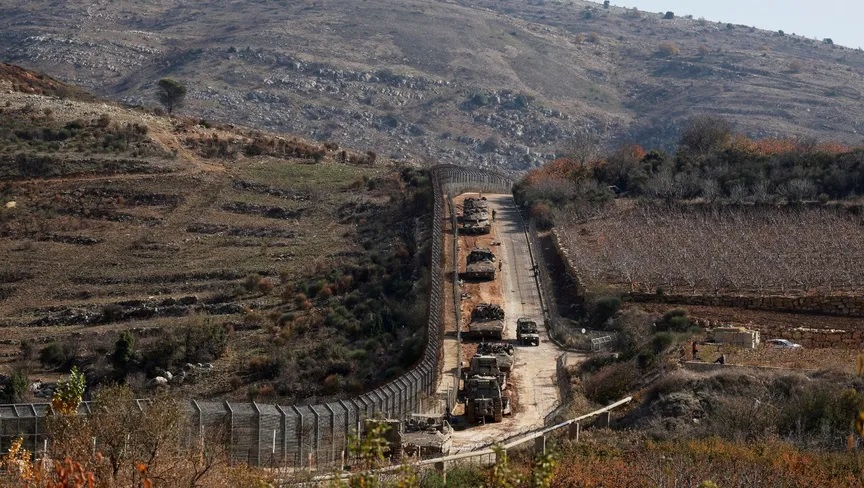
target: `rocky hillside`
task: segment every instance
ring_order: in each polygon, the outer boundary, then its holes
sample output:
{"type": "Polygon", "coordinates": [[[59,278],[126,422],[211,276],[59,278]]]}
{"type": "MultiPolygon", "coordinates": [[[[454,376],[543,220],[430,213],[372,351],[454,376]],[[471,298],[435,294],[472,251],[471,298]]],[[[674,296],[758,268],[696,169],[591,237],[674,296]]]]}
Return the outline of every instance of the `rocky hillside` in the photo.
{"type": "Polygon", "coordinates": [[[38,401],[50,396],[53,382],[75,365],[86,374],[89,386],[126,380],[142,397],[165,385],[188,397],[253,398],[291,402],[358,393],[401,374],[416,362],[423,348],[426,291],[431,192],[429,180],[414,168],[396,166],[378,155],[190,117],[168,117],[102,100],[49,77],[0,62],[0,266],[0,403],[38,401]],[[42,387],[10,389],[12,377],[42,381],[42,387]]]}
{"type": "Polygon", "coordinates": [[[634,140],[653,147],[673,143],[682,120],[699,113],[724,114],[752,136],[793,135],[860,143],[864,54],[858,51],[794,35],[696,19],[663,19],[660,15],[587,2],[531,0],[383,1],[310,0],[272,2],[256,1],[64,2],[38,0],[0,5],[0,59],[34,68],[130,104],[154,104],[153,83],[165,75],[184,81],[191,89],[187,112],[214,119],[304,135],[362,149],[374,149],[391,158],[424,158],[520,170],[536,165],[587,133],[609,144],[634,140]]]}

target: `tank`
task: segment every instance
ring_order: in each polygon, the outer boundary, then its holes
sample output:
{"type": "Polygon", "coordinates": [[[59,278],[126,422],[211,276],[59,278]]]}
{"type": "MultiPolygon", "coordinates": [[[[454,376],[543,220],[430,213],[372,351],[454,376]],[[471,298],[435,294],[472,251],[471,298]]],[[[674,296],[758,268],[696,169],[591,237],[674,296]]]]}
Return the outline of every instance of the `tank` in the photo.
{"type": "Polygon", "coordinates": [[[465,199],[463,203],[462,224],[462,229],[464,233],[471,234],[488,234],[491,230],[491,223],[489,219],[488,204],[485,198],[478,198],[470,197],[465,199]]]}
{"type": "Polygon", "coordinates": [[[495,278],[495,268],[496,256],[489,248],[480,248],[474,247],[466,258],[466,271],[461,275],[466,279],[474,279],[491,280],[495,278]]]}
{"type": "Polygon", "coordinates": [[[540,339],[536,322],[526,318],[519,318],[517,321],[517,339],[519,343],[524,345],[529,344],[536,346],[539,346],[540,339]]]}
{"type": "Polygon", "coordinates": [[[503,393],[496,379],[492,377],[475,376],[467,381],[466,388],[466,402],[465,411],[466,419],[470,424],[490,419],[494,422],[501,422],[504,415],[510,415],[510,398],[503,393]]]}
{"type": "Polygon", "coordinates": [[[488,200],[484,197],[466,197],[463,202],[463,208],[467,209],[471,209],[488,210],[488,200]]]}
{"type": "Polygon", "coordinates": [[[505,326],[503,309],[498,304],[478,304],[472,312],[471,319],[468,328],[468,335],[473,338],[503,340],[505,326]]]}
{"type": "Polygon", "coordinates": [[[504,389],[507,385],[507,373],[501,368],[497,357],[492,355],[482,355],[478,354],[472,358],[468,368],[463,368],[463,379],[468,380],[474,377],[494,377],[497,381],[500,388],[504,389]]]}
{"type": "Polygon", "coordinates": [[[497,357],[498,365],[501,371],[509,373],[512,369],[514,362],[514,357],[515,349],[512,344],[507,343],[489,342],[485,342],[478,345],[477,354],[497,357]]]}

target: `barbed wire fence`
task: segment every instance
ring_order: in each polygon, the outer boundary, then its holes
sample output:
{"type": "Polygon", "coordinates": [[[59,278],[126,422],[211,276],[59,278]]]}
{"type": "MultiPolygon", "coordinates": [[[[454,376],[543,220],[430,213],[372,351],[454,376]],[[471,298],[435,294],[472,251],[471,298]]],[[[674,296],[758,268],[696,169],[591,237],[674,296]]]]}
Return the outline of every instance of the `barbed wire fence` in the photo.
{"type": "MultiPolygon", "coordinates": [[[[351,434],[359,431],[364,419],[381,417],[403,419],[414,413],[444,413],[448,400],[446,395],[440,396],[436,394],[442,356],[444,280],[443,257],[443,230],[445,195],[457,195],[464,192],[511,193],[512,183],[511,177],[495,172],[449,165],[440,165],[430,169],[434,198],[431,235],[430,291],[426,345],[422,358],[414,368],[398,379],[357,397],[313,405],[279,405],[225,401],[191,400],[185,406],[191,426],[191,439],[204,438],[208,433],[219,432],[227,444],[232,462],[291,470],[331,470],[342,466],[351,434]]],[[[45,417],[50,412],[50,403],[0,405],[0,448],[6,450],[12,439],[22,436],[26,448],[40,456],[46,449],[45,417]]],[[[89,404],[83,402],[79,410],[83,415],[89,412],[89,404]]],[[[145,401],[138,401],[139,408],[144,408],[145,401]]]]}

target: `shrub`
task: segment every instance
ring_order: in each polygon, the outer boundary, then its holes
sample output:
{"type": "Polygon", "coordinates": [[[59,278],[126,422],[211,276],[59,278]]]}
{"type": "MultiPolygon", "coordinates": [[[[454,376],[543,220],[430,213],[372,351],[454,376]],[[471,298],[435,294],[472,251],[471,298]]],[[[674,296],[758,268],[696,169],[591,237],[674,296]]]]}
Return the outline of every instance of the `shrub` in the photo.
{"type": "Polygon", "coordinates": [[[257,274],[253,274],[246,277],[243,283],[243,287],[247,292],[251,292],[257,289],[259,284],[263,278],[257,274]]]}
{"type": "Polygon", "coordinates": [[[62,345],[56,342],[52,342],[40,350],[40,361],[43,366],[47,368],[49,367],[60,368],[66,366],[71,359],[71,355],[67,345],[62,345]]]}
{"type": "Polygon", "coordinates": [[[623,397],[630,391],[630,387],[640,378],[640,373],[634,362],[627,362],[625,363],[617,363],[606,367],[589,377],[584,383],[585,396],[592,401],[601,404],[607,404],[623,397]]]}
{"type": "Polygon", "coordinates": [[[675,16],[674,12],[670,11],[668,11],[664,14],[663,19],[670,20],[675,18],[675,16]]]}
{"type": "Polygon", "coordinates": [[[110,125],[111,121],[111,117],[107,114],[102,113],[100,116],[96,121],[96,125],[101,128],[106,128],[110,125]]]}
{"type": "Polygon", "coordinates": [[[278,359],[267,356],[258,356],[251,359],[248,364],[248,373],[252,378],[254,380],[271,380],[276,378],[282,370],[282,362],[278,359]]]}
{"type": "Polygon", "coordinates": [[[125,370],[128,365],[134,358],[135,339],[130,331],[122,331],[115,344],[115,348],[112,354],[111,359],[115,369],[121,372],[125,370]]]}
{"type": "Polygon", "coordinates": [[[266,278],[262,278],[257,282],[257,287],[258,291],[264,295],[271,293],[274,288],[274,283],[270,279],[266,278]]]}
{"type": "Polygon", "coordinates": [[[660,320],[656,322],[656,332],[686,332],[693,327],[693,323],[687,316],[686,310],[678,309],[667,311],[660,320]]]}
{"type": "Polygon", "coordinates": [[[547,202],[538,202],[531,205],[530,215],[535,221],[538,230],[546,230],[551,229],[554,225],[552,208],[547,202]]]}
{"type": "Polygon", "coordinates": [[[622,302],[620,298],[616,296],[611,296],[598,299],[594,304],[591,310],[589,318],[591,324],[598,327],[603,325],[606,321],[615,315],[620,309],[622,305],[622,302]]]}
{"type": "Polygon", "coordinates": [[[658,45],[658,49],[657,51],[658,55],[665,57],[676,56],[680,54],[680,50],[678,46],[674,43],[670,41],[663,41],[658,45]]]}
{"type": "Polygon", "coordinates": [[[4,392],[7,403],[20,403],[24,401],[29,388],[29,380],[26,374],[20,370],[15,370],[4,387],[4,392]]]}
{"type": "Polygon", "coordinates": [[[668,332],[658,332],[652,339],[652,346],[654,354],[660,354],[667,350],[675,343],[675,339],[674,335],[668,332]]]}

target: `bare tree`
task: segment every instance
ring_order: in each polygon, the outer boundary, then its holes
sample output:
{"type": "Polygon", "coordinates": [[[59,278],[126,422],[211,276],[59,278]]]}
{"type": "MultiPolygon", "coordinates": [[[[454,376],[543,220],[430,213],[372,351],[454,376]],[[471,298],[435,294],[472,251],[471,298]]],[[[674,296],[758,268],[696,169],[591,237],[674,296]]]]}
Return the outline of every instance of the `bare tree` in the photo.
{"type": "Polygon", "coordinates": [[[697,154],[703,155],[726,144],[732,138],[733,128],[732,123],[726,119],[718,116],[704,115],[699,115],[688,120],[682,133],[679,144],[685,148],[697,154]]]}

